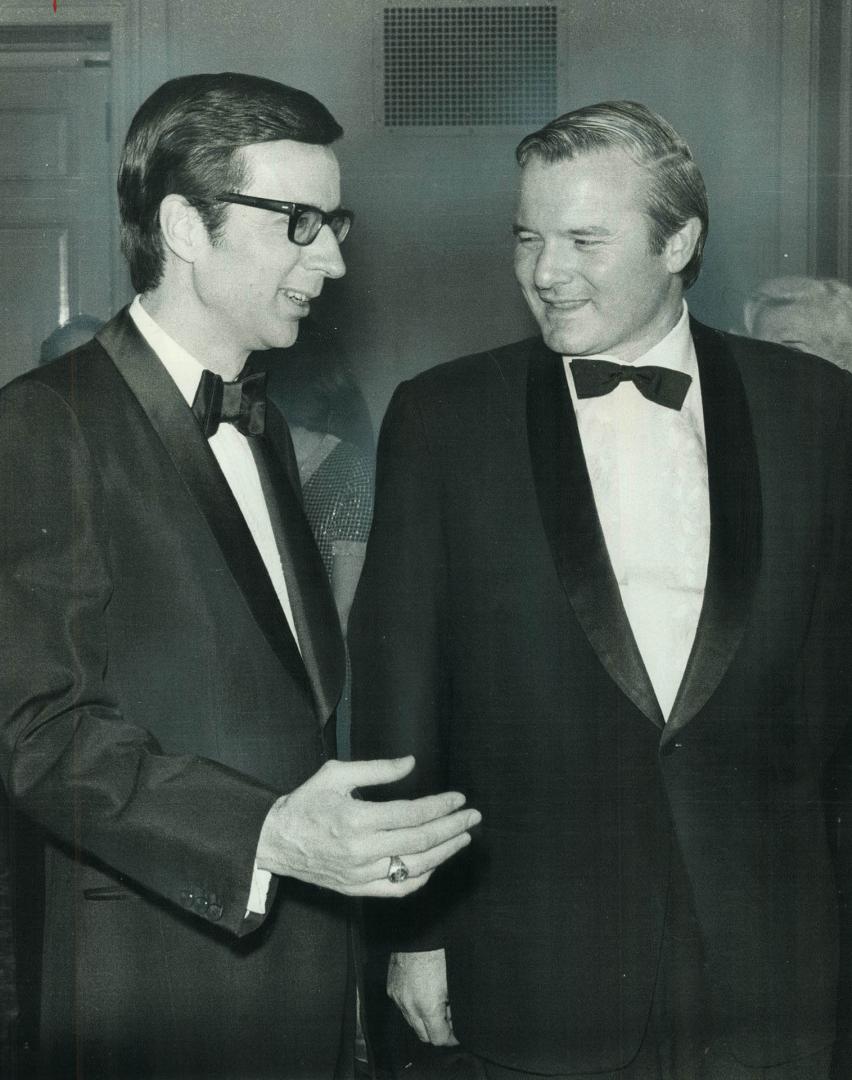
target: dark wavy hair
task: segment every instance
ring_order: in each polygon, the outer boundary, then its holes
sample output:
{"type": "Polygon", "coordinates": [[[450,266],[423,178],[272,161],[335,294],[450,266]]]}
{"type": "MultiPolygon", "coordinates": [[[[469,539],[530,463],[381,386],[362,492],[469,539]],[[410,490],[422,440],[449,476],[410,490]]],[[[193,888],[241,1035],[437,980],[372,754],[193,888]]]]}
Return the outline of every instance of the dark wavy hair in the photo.
{"type": "Polygon", "coordinates": [[[668,239],[694,217],[700,221],[701,231],[692,256],[680,273],[685,288],[689,288],[699,276],[709,224],[709,210],[704,182],[687,143],[666,120],[643,105],[632,101],[608,101],[568,112],[522,139],[516,150],[516,158],[523,168],[532,157],[550,164],[586,154],[618,148],[647,172],[648,180],[646,211],[651,221],[650,242],[653,253],[661,253],[668,239]]]}
{"type": "Polygon", "coordinates": [[[212,239],[219,238],[227,206],[214,200],[224,191],[238,190],[247,181],[245,161],[237,151],[248,145],[286,139],[317,145],[328,145],[341,136],[343,130],[324,106],[310,94],[268,79],[226,71],[218,74],[199,74],[172,79],[161,86],[141,105],[131,124],[122,153],[117,182],[121,223],[121,248],[128,261],[133,285],[141,293],[154,288],[161,282],[164,265],[163,240],[159,224],[159,207],[165,195],[180,194],[196,207],[212,239]]]}

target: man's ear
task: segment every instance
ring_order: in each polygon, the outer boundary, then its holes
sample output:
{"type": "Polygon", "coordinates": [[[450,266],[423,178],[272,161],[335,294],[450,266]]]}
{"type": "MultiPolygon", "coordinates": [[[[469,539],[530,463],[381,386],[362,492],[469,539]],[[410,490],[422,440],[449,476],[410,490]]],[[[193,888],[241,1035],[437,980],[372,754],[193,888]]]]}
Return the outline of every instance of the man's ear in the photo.
{"type": "Polygon", "coordinates": [[[159,217],[161,232],[166,245],[176,257],[187,263],[194,263],[199,254],[210,245],[209,235],[197,209],[190,204],[181,194],[169,194],[162,200],[159,210],[159,217]]]}
{"type": "Polygon", "coordinates": [[[683,227],[667,239],[664,251],[667,269],[672,274],[677,274],[688,264],[694,252],[701,233],[701,224],[698,218],[692,217],[685,223],[683,227]]]}

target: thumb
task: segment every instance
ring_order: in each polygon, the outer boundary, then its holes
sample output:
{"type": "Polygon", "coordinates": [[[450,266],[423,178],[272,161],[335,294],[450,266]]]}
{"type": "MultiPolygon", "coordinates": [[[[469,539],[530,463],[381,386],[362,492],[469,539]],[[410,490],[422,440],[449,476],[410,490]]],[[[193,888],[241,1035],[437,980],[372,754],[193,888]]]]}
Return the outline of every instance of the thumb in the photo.
{"type": "Polygon", "coordinates": [[[391,783],[399,780],[410,774],[415,765],[415,759],[411,754],[401,758],[347,762],[339,774],[344,790],[350,791],[355,788],[368,787],[391,783]]]}

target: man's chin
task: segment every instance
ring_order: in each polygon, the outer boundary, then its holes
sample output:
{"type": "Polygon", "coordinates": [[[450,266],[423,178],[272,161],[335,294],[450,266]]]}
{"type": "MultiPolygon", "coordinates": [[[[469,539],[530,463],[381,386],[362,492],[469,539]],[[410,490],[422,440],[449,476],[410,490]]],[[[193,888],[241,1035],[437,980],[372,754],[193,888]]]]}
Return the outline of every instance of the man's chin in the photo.
{"type": "Polygon", "coordinates": [[[550,327],[543,327],[542,332],[544,343],[550,350],[563,356],[575,356],[582,355],[590,350],[584,347],[585,343],[580,339],[554,329],[550,327]]]}
{"type": "Polygon", "coordinates": [[[299,324],[295,323],[290,334],[282,335],[282,339],[279,345],[280,348],[288,348],[295,344],[298,338],[299,332],[299,324]]]}
{"type": "Polygon", "coordinates": [[[268,335],[267,343],[262,348],[266,350],[277,349],[285,349],[292,346],[296,343],[299,332],[299,322],[296,321],[276,327],[275,331],[268,335]]]}

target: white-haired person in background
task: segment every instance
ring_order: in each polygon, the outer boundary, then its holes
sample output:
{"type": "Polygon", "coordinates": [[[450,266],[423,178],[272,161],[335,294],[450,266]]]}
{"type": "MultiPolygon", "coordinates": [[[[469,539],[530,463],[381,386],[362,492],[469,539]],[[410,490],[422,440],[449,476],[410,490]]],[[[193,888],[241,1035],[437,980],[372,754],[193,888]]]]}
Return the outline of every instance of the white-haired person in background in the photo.
{"type": "Polygon", "coordinates": [[[751,293],[744,306],[744,322],[749,336],[790,346],[825,358],[847,370],[852,370],[852,287],[844,282],[832,279],[816,279],[804,276],[786,276],[767,280],[751,293]]]}

